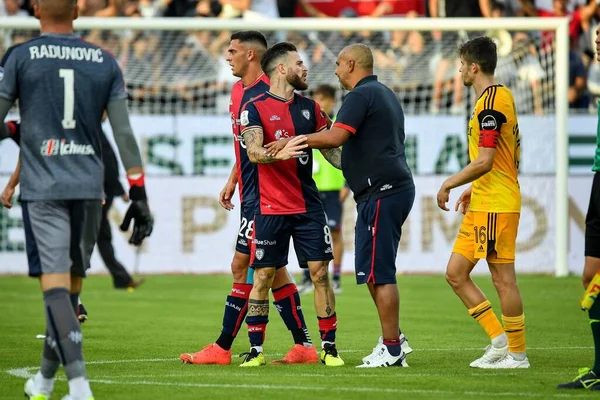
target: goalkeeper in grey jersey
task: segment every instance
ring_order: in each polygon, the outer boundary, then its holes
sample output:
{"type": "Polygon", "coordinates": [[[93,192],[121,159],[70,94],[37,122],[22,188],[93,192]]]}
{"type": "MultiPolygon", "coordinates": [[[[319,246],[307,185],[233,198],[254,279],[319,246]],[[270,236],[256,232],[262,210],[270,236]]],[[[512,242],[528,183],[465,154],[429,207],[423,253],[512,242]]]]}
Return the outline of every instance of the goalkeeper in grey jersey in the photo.
{"type": "MultiPolygon", "coordinates": [[[[10,48],[0,62],[0,120],[4,120],[13,103],[18,100],[21,119],[19,144],[21,148],[20,163],[21,198],[30,276],[39,277],[43,293],[47,332],[40,371],[25,383],[25,394],[36,400],[46,400],[52,392],[55,375],[60,364],[64,367],[70,387],[66,400],[86,400],[93,399],[82,356],[82,335],[74,310],[99,229],[103,191],[103,169],[100,139],[102,114],[106,109],[129,181],[131,204],[121,228],[126,230],[133,218],[134,226],[130,244],[139,245],[151,233],[153,225],[147,202],[141,158],[130,124],[126,104],[126,95],[121,71],[112,55],[73,34],[73,21],[78,15],[77,0],[38,0],[33,10],[41,25],[41,35],[37,38],[10,48]]],[[[0,139],[11,135],[7,125],[0,124],[0,139]]]]}

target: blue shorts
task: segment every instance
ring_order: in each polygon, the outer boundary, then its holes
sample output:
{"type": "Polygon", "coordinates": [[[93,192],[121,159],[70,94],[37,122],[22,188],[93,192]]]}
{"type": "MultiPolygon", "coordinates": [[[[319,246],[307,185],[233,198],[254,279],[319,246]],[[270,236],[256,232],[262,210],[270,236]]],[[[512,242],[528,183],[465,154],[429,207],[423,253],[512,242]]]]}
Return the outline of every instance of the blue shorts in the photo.
{"type": "Polygon", "coordinates": [[[402,227],[413,205],[415,194],[414,188],[401,192],[392,194],[379,199],[370,199],[357,205],[358,214],[355,232],[355,269],[357,284],[369,283],[380,284],[391,284],[396,283],[396,269],[395,262],[401,237],[402,227]]]}
{"type": "Polygon", "coordinates": [[[342,209],[343,205],[340,201],[340,191],[324,191],[319,193],[321,200],[323,204],[327,220],[328,225],[332,231],[340,231],[341,227],[342,213],[342,209]]]}
{"type": "Polygon", "coordinates": [[[316,211],[302,214],[288,215],[255,215],[254,220],[254,238],[252,242],[252,249],[250,265],[252,268],[269,267],[281,268],[287,265],[289,249],[290,238],[294,239],[294,246],[301,267],[305,267],[307,262],[316,261],[329,261],[333,259],[333,255],[330,231],[323,211],[316,211]]]}
{"type": "Polygon", "coordinates": [[[242,203],[240,207],[240,226],[238,231],[238,235],[236,239],[236,245],[235,250],[243,254],[250,255],[250,245],[252,238],[254,223],[255,206],[242,203]]]}

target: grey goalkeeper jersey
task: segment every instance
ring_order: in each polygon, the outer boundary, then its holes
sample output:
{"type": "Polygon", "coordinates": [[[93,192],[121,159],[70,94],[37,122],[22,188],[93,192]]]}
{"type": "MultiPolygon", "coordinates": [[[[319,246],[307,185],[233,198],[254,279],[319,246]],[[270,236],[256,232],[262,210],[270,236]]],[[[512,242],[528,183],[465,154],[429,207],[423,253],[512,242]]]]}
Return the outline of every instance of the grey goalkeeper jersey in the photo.
{"type": "Polygon", "coordinates": [[[0,97],[12,102],[18,100],[21,119],[21,199],[27,200],[99,199],[103,197],[103,168],[100,139],[102,114],[111,100],[127,99],[121,70],[111,54],[90,43],[83,41],[78,35],[54,34],[42,34],[39,38],[12,47],[6,52],[0,64],[0,97]]]}

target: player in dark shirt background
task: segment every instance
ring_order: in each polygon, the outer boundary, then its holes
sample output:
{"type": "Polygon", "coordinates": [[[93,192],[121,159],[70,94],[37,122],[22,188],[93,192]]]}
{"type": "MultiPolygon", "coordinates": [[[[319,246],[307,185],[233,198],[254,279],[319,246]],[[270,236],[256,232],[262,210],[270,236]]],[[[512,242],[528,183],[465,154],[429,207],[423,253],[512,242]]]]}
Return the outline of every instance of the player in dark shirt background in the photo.
{"type": "MultiPolygon", "coordinates": [[[[255,270],[254,283],[249,300],[247,321],[251,348],[241,366],[248,367],[263,365],[265,361],[262,351],[269,310],[268,292],[276,275],[276,270],[287,264],[290,238],[294,239],[294,246],[299,258],[307,262],[315,288],[315,305],[322,342],[321,361],[328,366],[340,366],[344,364],[337,352],[335,341],[337,318],[335,311],[335,297],[328,277],[328,265],[332,257],[331,236],[317,188],[312,177],[312,153],[303,153],[293,138],[275,157],[269,156],[264,144],[320,130],[326,129],[328,120],[315,101],[296,94],[293,90],[305,90],[307,71],[294,45],[284,42],[272,46],[264,55],[261,65],[271,81],[270,91],[247,103],[239,117],[250,160],[257,164],[257,183],[258,203],[255,216],[251,266],[255,270]]],[[[336,157],[337,149],[324,152],[327,158],[336,157]]]]}

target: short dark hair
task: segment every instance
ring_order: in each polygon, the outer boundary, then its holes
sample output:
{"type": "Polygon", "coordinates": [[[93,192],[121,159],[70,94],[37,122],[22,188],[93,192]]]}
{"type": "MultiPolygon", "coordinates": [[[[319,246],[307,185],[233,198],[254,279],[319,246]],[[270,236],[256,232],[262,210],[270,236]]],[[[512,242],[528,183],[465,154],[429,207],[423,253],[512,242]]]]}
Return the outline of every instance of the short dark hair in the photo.
{"type": "Polygon", "coordinates": [[[262,58],[261,65],[263,71],[269,76],[270,76],[275,69],[277,63],[281,57],[286,56],[290,52],[297,52],[296,46],[291,43],[287,42],[281,42],[274,45],[266,51],[262,58]]]}
{"type": "Polygon", "coordinates": [[[336,88],[334,86],[327,84],[321,84],[315,88],[314,93],[313,91],[313,96],[320,95],[326,98],[335,99],[336,92],[336,88]]]}
{"type": "Polygon", "coordinates": [[[468,41],[460,46],[459,55],[464,58],[465,61],[469,63],[475,63],[479,65],[482,72],[488,75],[493,75],[497,65],[497,48],[495,42],[490,37],[482,36],[483,37],[478,37],[468,41]]]}
{"type": "Polygon", "coordinates": [[[260,45],[266,49],[269,46],[265,37],[261,32],[254,30],[248,30],[246,31],[239,31],[232,34],[230,38],[230,41],[237,40],[242,43],[254,43],[260,45]]]}

